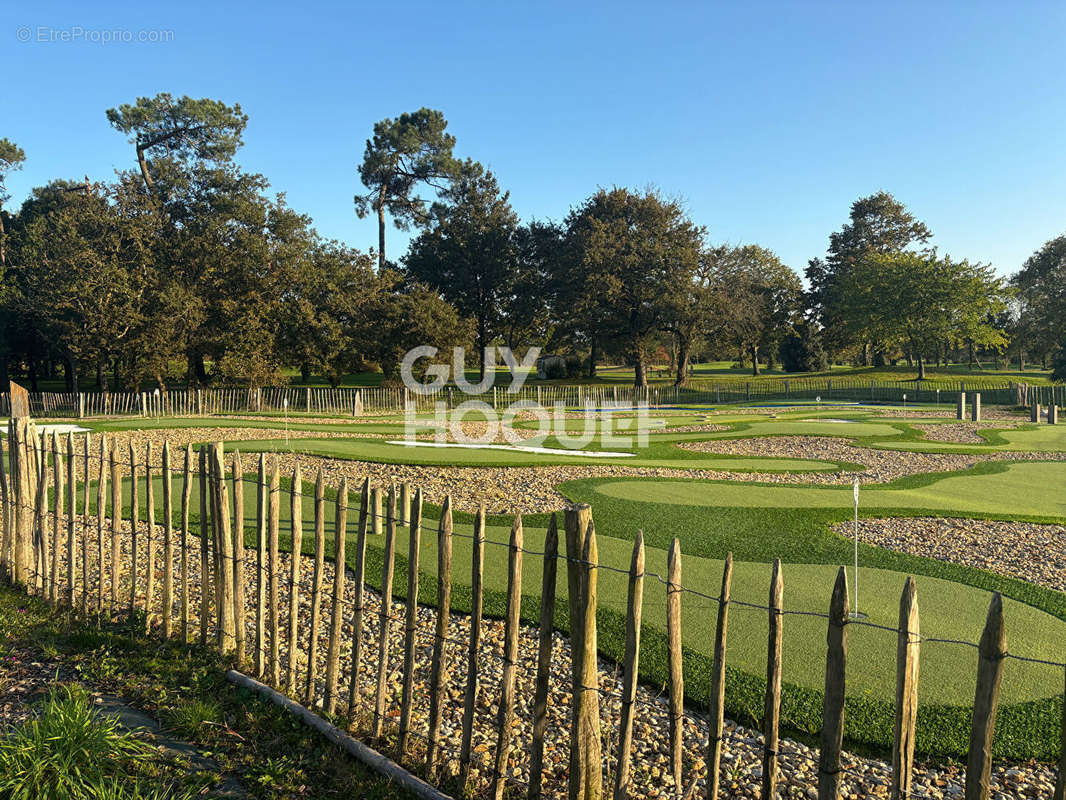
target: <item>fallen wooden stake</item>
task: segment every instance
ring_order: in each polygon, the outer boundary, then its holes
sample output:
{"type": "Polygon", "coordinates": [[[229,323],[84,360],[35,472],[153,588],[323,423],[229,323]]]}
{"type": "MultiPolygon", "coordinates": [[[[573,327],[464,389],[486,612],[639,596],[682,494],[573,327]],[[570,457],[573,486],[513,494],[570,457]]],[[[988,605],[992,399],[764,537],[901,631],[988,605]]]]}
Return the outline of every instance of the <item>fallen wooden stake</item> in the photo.
{"type": "Polygon", "coordinates": [[[229,670],[226,675],[228,681],[240,687],[255,691],[296,717],[375,771],[393,781],[423,800],[453,800],[450,796],[443,793],[370,747],[360,742],[308,709],[264,684],[236,670],[229,670]]]}

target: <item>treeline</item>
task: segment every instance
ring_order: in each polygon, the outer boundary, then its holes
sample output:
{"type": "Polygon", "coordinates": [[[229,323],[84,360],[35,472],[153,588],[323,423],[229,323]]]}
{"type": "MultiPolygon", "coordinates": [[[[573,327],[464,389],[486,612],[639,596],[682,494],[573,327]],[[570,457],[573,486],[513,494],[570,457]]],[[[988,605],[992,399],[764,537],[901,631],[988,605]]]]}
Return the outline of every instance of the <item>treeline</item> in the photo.
{"type": "Polygon", "coordinates": [[[376,123],[357,173],[363,187],[355,198],[355,213],[378,218],[378,246],[364,252],[317,235],[308,217],[289,207],[261,175],[245,172],[236,161],[247,119],[238,105],[162,94],[106,111],[107,120],[131,143],[130,167],[108,182],[56,180],[35,189],[18,210],[7,210],[3,179],[26,159],[18,145],[0,139],[0,372],[23,376],[30,383],[62,373],[69,388],[121,388],[173,382],[263,385],[282,382],[287,368],[337,384],[345,374],[378,368],[393,381],[404,353],[416,345],[485,347],[502,343],[517,351],[532,345],[566,357],[558,377],[591,376],[603,361],[630,363],[641,385],[654,364],[684,384],[693,358],[729,358],[758,372],[760,362],[798,372],[824,370],[831,360],[870,364],[959,360],[1019,356],[1045,360],[1059,352],[1056,299],[1066,268],[1066,237],[1050,243],[1008,285],[989,266],[950,259],[928,247],[931,231],[884,191],[857,201],[841,230],[831,235],[826,256],[807,264],[807,291],[798,274],[764,246],[715,244],[679,201],[655,190],[599,189],[558,221],[521,221],[493,173],[475,160],[459,158],[442,113],[427,108],[376,123]],[[385,257],[389,222],[417,233],[400,259],[385,257]]]}

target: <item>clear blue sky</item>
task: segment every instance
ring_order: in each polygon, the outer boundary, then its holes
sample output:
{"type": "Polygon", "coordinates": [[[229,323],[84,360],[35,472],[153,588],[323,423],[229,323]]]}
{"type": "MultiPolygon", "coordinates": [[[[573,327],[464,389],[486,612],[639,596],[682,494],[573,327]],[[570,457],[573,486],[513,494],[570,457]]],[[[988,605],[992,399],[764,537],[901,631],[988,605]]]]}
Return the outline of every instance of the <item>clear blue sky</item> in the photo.
{"type": "MultiPolygon", "coordinates": [[[[106,121],[104,109],[161,91],[239,102],[250,117],[239,161],[248,170],[260,172],[325,234],[366,250],[376,243],[375,223],[354,217],[351,196],[361,189],[356,168],[374,121],[425,105],[444,111],[461,155],[483,161],[497,173],[522,218],[558,218],[600,186],[656,187],[682,198],[714,242],[755,242],[771,248],[797,270],[825,250],[828,234],[842,226],[852,200],[882,188],[893,193],[930,226],[943,253],[992,263],[1002,273],[1014,271],[1043,241],[1066,231],[1066,71],[1061,64],[1066,3],[1056,2],[795,2],[676,3],[435,2],[417,3],[41,3],[10,6],[0,30],[0,61],[4,76],[0,133],[24,146],[28,164],[8,181],[16,205],[32,187],[55,177],[104,179],[134,163],[133,149],[106,121]],[[114,29],[172,31],[163,43],[102,43],[83,40],[114,29]],[[37,41],[68,32],[82,41],[37,41]]],[[[387,251],[394,258],[406,247],[407,236],[389,229],[387,251]]]]}

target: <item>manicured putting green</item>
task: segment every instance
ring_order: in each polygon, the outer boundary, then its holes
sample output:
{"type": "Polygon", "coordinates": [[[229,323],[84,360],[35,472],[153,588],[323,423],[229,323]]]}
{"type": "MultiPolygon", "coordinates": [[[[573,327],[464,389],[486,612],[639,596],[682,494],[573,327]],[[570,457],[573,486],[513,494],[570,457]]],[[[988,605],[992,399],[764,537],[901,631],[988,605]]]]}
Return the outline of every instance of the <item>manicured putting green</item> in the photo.
{"type": "MultiPolygon", "coordinates": [[[[862,509],[915,509],[1030,517],[1066,517],[1066,492],[1052,489],[1066,485],[1066,462],[1008,462],[991,474],[956,474],[933,480],[926,485],[914,488],[897,488],[876,485],[863,488],[859,496],[862,509]]],[[[646,480],[619,479],[600,481],[594,491],[603,497],[643,503],[709,507],[851,509],[853,500],[851,486],[831,487],[730,483],[683,480],[646,480]]]]}
{"type": "MultiPolygon", "coordinates": [[[[238,443],[242,452],[298,452],[318,456],[375,462],[464,467],[493,466],[515,467],[530,466],[608,464],[618,466],[716,470],[740,472],[797,472],[833,470],[838,467],[834,463],[803,459],[721,456],[680,451],[668,444],[636,450],[636,457],[610,458],[581,456],[581,450],[573,450],[573,455],[561,455],[460,448],[456,447],[428,448],[409,447],[374,439],[294,439],[287,443],[283,440],[256,440],[238,443]]],[[[594,438],[587,448],[598,450],[616,449],[594,438]]],[[[544,447],[561,447],[558,441],[551,437],[544,441],[544,447]]]]}

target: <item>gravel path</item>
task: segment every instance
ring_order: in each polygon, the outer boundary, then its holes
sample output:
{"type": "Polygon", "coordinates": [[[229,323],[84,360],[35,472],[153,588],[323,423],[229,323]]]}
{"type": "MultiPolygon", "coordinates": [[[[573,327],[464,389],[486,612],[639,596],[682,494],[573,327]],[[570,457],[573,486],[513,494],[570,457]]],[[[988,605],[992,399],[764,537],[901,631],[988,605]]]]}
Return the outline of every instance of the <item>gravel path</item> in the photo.
{"type": "MultiPolygon", "coordinates": [[[[884,548],[996,572],[1060,591],[1066,591],[1066,527],[1022,522],[945,518],[904,518],[859,519],[859,540],[884,548]]],[[[849,522],[835,526],[836,532],[848,538],[853,536],[853,525],[849,522]]]]}
{"type": "MultiPolygon", "coordinates": [[[[640,687],[637,698],[631,796],[638,798],[675,798],[670,774],[667,735],[669,711],[666,696],[659,688],[640,687]]],[[[496,722],[503,653],[503,623],[487,619],[482,626],[482,647],[479,653],[479,690],[474,723],[474,780],[480,794],[488,787],[496,745],[496,722]]],[[[544,781],[546,797],[565,798],[568,767],[570,658],[569,639],[557,633],[553,640],[544,781]]],[[[520,632],[516,695],[516,718],[507,777],[520,793],[527,784],[537,644],[536,629],[524,625],[520,632]]],[[[457,772],[470,623],[466,615],[452,614],[445,646],[449,676],[442,735],[445,770],[457,772]]],[[[759,798],[761,735],[727,720],[723,758],[723,792],[726,797],[759,798]]],[[[428,716],[428,671],[434,639],[435,610],[418,608],[413,722],[414,744],[405,762],[417,765],[423,756],[428,716]]],[[[363,701],[356,714],[358,735],[366,740],[377,670],[377,646],[381,628],[381,595],[369,590],[365,593],[364,656],[358,672],[363,701]]],[[[781,741],[779,758],[781,782],[778,798],[816,797],[817,751],[787,737],[781,741]]],[[[1049,765],[999,765],[992,771],[995,799],[1050,797],[1055,773],[1049,765]]],[[[845,755],[844,798],[887,797],[890,780],[890,766],[882,760],[845,755]]],[[[404,604],[395,601],[390,607],[390,652],[386,698],[386,731],[394,745],[401,694],[404,604]]],[[[601,709],[605,769],[609,778],[613,769],[620,708],[617,698],[621,685],[617,664],[600,659],[601,709]]],[[[696,797],[703,794],[708,726],[702,713],[689,708],[684,719],[685,787],[695,779],[696,797]]],[[[314,579],[313,558],[303,556],[301,572],[299,649],[296,654],[298,698],[303,699],[310,633],[308,624],[314,579]]],[[[964,776],[959,767],[918,767],[915,797],[961,798],[964,776]]],[[[334,575],[328,561],[322,569],[322,625],[317,648],[315,698],[322,698],[331,604],[328,594],[334,575]]],[[[288,627],[290,556],[280,556],[280,673],[284,680],[289,662],[288,627]]],[[[356,599],[349,574],[343,606],[340,697],[346,699],[350,664],[351,614],[356,599]]],[[[245,627],[250,657],[254,651],[255,553],[247,550],[246,579],[248,610],[245,627]]],[[[130,538],[126,524],[122,539],[124,567],[118,606],[120,617],[128,606],[130,538]]],[[[193,611],[199,608],[199,553],[194,539],[188,557],[193,611]]],[[[155,530],[157,583],[153,603],[158,631],[162,568],[162,531],[155,530]]],[[[89,531],[91,587],[96,584],[95,529],[89,531]]],[[[145,564],[142,533],[140,584],[143,588],[145,564]]],[[[191,629],[199,630],[194,612],[191,629]]],[[[143,608],[143,591],[136,602],[143,608]]]]}
{"type": "Polygon", "coordinates": [[[979,435],[979,431],[990,429],[1016,428],[1022,423],[1018,421],[1003,421],[994,426],[982,425],[983,423],[963,422],[932,424],[913,424],[914,429],[922,431],[926,440],[957,443],[969,443],[987,445],[986,439],[979,435]]]}

